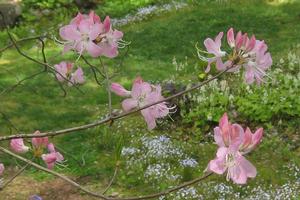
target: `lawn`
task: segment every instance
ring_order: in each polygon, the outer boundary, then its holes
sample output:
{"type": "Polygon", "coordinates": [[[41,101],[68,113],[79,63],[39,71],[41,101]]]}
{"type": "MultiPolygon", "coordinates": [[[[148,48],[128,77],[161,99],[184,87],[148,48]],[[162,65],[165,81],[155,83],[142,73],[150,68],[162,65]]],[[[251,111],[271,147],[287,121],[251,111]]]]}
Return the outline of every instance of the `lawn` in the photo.
{"type": "MultiPolygon", "coordinates": [[[[113,60],[103,59],[112,72],[119,72],[112,80],[122,83],[129,89],[134,78],[138,75],[151,82],[166,82],[177,72],[173,63],[174,56],[178,62],[187,62],[186,71],[178,76],[177,82],[184,84],[190,81],[198,81],[198,75],[202,74],[206,65],[197,59],[195,44],[204,49],[203,40],[208,37],[214,37],[221,31],[225,32],[231,27],[251,34],[255,34],[256,38],[265,40],[272,55],[274,64],[271,70],[281,69],[283,75],[289,74],[295,81],[290,85],[286,82],[275,94],[276,87],[268,90],[273,95],[287,94],[287,104],[291,104],[291,108],[279,108],[278,112],[271,113],[267,116],[256,116],[256,112],[248,113],[238,108],[241,118],[235,119],[253,128],[263,126],[265,131],[265,138],[259,148],[248,157],[257,166],[258,176],[245,187],[236,186],[227,182],[223,176],[214,176],[202,184],[196,185],[194,189],[206,199],[233,199],[237,193],[243,198],[262,198],[263,194],[281,195],[282,199],[288,199],[289,195],[283,186],[287,184],[293,192],[295,199],[299,198],[300,185],[299,158],[300,153],[299,142],[300,107],[296,97],[300,95],[299,77],[300,58],[299,54],[300,34],[300,2],[294,1],[233,0],[225,1],[198,1],[188,1],[186,6],[178,10],[172,10],[158,15],[152,14],[142,21],[118,27],[125,35],[124,39],[131,42],[128,53],[125,49],[121,51],[121,57],[113,60]],[[296,53],[294,60],[299,60],[290,68],[288,62],[292,60],[290,51],[296,53]],[[284,64],[280,63],[281,58],[285,60],[284,64]]],[[[166,120],[154,131],[149,132],[138,114],[124,120],[116,121],[110,126],[103,126],[58,137],[53,139],[64,152],[67,162],[65,167],[56,169],[72,177],[83,177],[79,181],[86,185],[86,179],[91,182],[86,186],[92,188],[103,188],[112,176],[117,161],[121,162],[118,178],[109,193],[115,192],[130,195],[136,194],[140,195],[167,188],[167,186],[199,176],[217,149],[212,142],[212,136],[207,133],[212,132],[216,121],[208,122],[200,117],[213,110],[225,109],[223,105],[204,104],[190,117],[188,122],[166,120]],[[122,147],[130,148],[145,149],[141,138],[152,139],[161,135],[169,137],[173,146],[198,162],[196,169],[181,169],[176,162],[177,157],[171,158],[164,164],[171,165],[171,173],[178,174],[183,178],[174,181],[157,178],[149,179],[143,177],[147,167],[160,161],[154,160],[142,160],[140,165],[128,162],[129,158],[121,154],[122,147]]],[[[97,85],[90,70],[80,59],[77,64],[82,66],[86,75],[86,84],[80,87],[81,92],[72,87],[66,87],[67,95],[63,98],[63,92],[51,73],[46,73],[25,82],[10,92],[0,96],[1,100],[0,110],[2,115],[0,122],[0,136],[18,132],[9,124],[14,124],[20,132],[31,133],[37,130],[58,130],[91,122],[100,118],[107,113],[107,100],[105,88],[97,85]]],[[[0,55],[0,86],[3,90],[27,76],[44,68],[19,56],[13,48],[0,55]]],[[[251,88],[259,95],[244,95],[241,91],[245,92],[245,85],[233,79],[232,84],[237,84],[238,89],[232,89],[240,104],[254,110],[253,105],[246,104],[247,101],[261,103],[260,95],[265,90],[255,87],[251,88]]],[[[47,40],[46,54],[49,63],[55,64],[64,59],[74,60],[78,58],[71,53],[61,56],[61,46],[47,40]]],[[[52,177],[32,169],[24,173],[24,178],[33,178],[35,182],[53,181],[52,177]]],[[[25,52],[41,60],[40,43],[28,42],[22,46],[25,52]]],[[[19,38],[28,36],[27,27],[19,27],[11,31],[19,38]]],[[[1,160],[6,166],[17,162],[6,155],[0,155],[1,160]]],[[[113,96],[113,108],[120,109],[120,97],[113,96]]],[[[121,17],[109,7],[100,13],[121,17]]],[[[276,108],[283,104],[276,97],[271,106],[276,108]]],[[[0,35],[2,45],[7,42],[7,38],[3,32],[0,35]]],[[[133,159],[143,159],[138,155],[134,155],[133,159]]],[[[94,60],[93,64],[100,65],[99,60],[94,60]]],[[[4,196],[8,194],[5,190],[0,195],[4,196]]],[[[62,23],[54,19],[53,24],[62,23]]],[[[128,12],[136,12],[129,7],[128,12]]],[[[63,17],[64,23],[70,19],[63,17]]],[[[179,199],[172,195],[169,199],[179,199]]],[[[190,199],[196,199],[201,197],[190,197],[190,199]]],[[[41,32],[42,28],[35,32],[41,32]]]]}

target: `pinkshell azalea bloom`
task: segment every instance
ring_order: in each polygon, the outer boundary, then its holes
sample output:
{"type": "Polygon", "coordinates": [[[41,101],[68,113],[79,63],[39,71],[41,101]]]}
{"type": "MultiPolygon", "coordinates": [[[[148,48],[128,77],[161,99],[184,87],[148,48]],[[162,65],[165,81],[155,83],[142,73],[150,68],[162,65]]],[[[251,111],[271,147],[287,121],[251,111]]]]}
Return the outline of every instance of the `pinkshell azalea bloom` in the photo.
{"type": "Polygon", "coordinates": [[[237,146],[241,143],[243,139],[244,131],[242,127],[238,124],[231,124],[228,120],[228,118],[227,113],[224,113],[219,122],[219,126],[215,128],[214,129],[214,137],[215,141],[219,147],[224,147],[237,146]]]}
{"type": "Polygon", "coordinates": [[[71,20],[70,24],[65,26],[60,29],[60,36],[67,42],[63,42],[65,45],[64,52],[71,50],[76,50],[81,56],[84,52],[88,52],[92,57],[98,57],[102,55],[111,58],[118,56],[118,48],[121,48],[126,45],[122,39],[123,33],[117,30],[112,29],[109,17],[106,17],[103,23],[101,22],[100,17],[96,15],[92,10],[89,15],[84,15],[80,13],[73,19],[71,20]]]}
{"type": "Polygon", "coordinates": [[[246,131],[245,131],[242,143],[240,145],[239,150],[244,153],[247,153],[251,151],[256,148],[256,147],[261,141],[263,134],[263,128],[259,128],[253,135],[251,131],[248,127],[247,127],[246,131]]]}
{"type": "Polygon", "coordinates": [[[233,149],[224,147],[219,147],[217,154],[215,159],[210,161],[206,170],[207,171],[213,172],[218,174],[222,174],[226,172],[227,170],[227,174],[226,178],[228,182],[231,179],[234,183],[239,184],[246,184],[247,180],[247,178],[252,178],[256,177],[257,171],[256,173],[256,168],[242,155],[237,151],[233,149]]]}
{"type": "Polygon", "coordinates": [[[10,146],[12,150],[18,153],[26,153],[29,149],[29,147],[24,145],[24,142],[22,138],[18,138],[16,139],[12,139],[10,142],[10,146]]]}
{"type": "MultiPolygon", "coordinates": [[[[130,92],[130,96],[131,98],[126,99],[122,102],[122,106],[124,111],[129,111],[135,108],[141,108],[147,105],[163,100],[164,98],[161,94],[161,88],[159,85],[155,86],[143,81],[140,77],[139,77],[135,79],[135,80],[132,87],[132,91],[130,92]]],[[[169,113],[170,108],[168,108],[165,102],[161,102],[163,103],[160,103],[144,109],[141,112],[148,126],[148,129],[151,130],[155,128],[156,126],[156,119],[161,118],[162,118],[168,115],[169,113]]],[[[116,84],[115,84],[111,91],[115,92],[118,96],[121,92],[122,95],[119,96],[123,96],[124,92],[124,91],[120,92],[120,86],[116,84]]],[[[129,96],[129,93],[125,94],[129,96]]],[[[122,87],[121,90],[123,90],[122,87]]]]}
{"type": "Polygon", "coordinates": [[[207,52],[214,55],[214,57],[210,58],[208,58],[208,65],[205,71],[207,74],[210,70],[210,66],[213,62],[217,62],[217,67],[220,67],[219,64],[223,63],[221,59],[222,57],[226,55],[226,52],[221,50],[221,40],[223,36],[223,32],[221,32],[216,36],[215,40],[214,40],[210,38],[205,39],[204,44],[207,50],[207,52]]]}
{"type": "Polygon", "coordinates": [[[2,175],[5,169],[4,165],[1,163],[0,164],[0,175],[2,175]]]}
{"type": "Polygon", "coordinates": [[[97,57],[101,55],[101,50],[94,42],[94,41],[99,35],[101,33],[102,25],[101,23],[94,23],[95,21],[88,18],[82,17],[84,16],[77,15],[77,17],[71,21],[71,24],[62,27],[59,32],[61,37],[62,38],[66,41],[65,43],[64,52],[66,52],[72,49],[76,51],[81,55],[86,51],[93,57],[97,57]]]}
{"type": "Polygon", "coordinates": [[[131,94],[131,92],[127,90],[121,85],[117,83],[112,83],[111,86],[111,91],[112,91],[119,96],[125,97],[129,97],[131,94]]]}
{"type": "Polygon", "coordinates": [[[46,164],[48,169],[53,169],[54,165],[57,163],[63,162],[64,158],[60,153],[56,151],[53,144],[51,142],[48,146],[49,153],[48,154],[44,154],[43,153],[42,158],[46,164]]]}
{"type": "Polygon", "coordinates": [[[210,70],[210,65],[215,62],[218,71],[222,71],[228,68],[228,72],[234,72],[238,70],[243,66],[245,70],[245,74],[244,79],[247,84],[251,84],[255,82],[258,84],[265,82],[264,77],[268,75],[265,71],[271,67],[272,63],[272,59],[271,55],[267,50],[268,48],[264,41],[256,40],[255,36],[248,37],[247,33],[243,34],[240,30],[235,36],[233,28],[230,28],[227,33],[227,42],[232,51],[228,54],[221,50],[221,40],[223,36],[223,32],[220,32],[214,41],[210,38],[205,39],[204,44],[207,50],[207,52],[214,55],[214,57],[208,58],[200,55],[201,50],[198,50],[198,57],[202,60],[208,62],[208,65],[205,71],[207,74],[210,70]],[[227,60],[224,63],[223,60],[227,60]]]}
{"type": "Polygon", "coordinates": [[[57,72],[56,75],[57,80],[61,82],[66,82],[64,81],[69,80],[68,85],[71,86],[74,84],[82,84],[85,82],[84,77],[83,71],[81,67],[78,67],[73,73],[74,67],[74,65],[75,64],[63,61],[58,64],[54,65],[55,68],[57,72]]]}

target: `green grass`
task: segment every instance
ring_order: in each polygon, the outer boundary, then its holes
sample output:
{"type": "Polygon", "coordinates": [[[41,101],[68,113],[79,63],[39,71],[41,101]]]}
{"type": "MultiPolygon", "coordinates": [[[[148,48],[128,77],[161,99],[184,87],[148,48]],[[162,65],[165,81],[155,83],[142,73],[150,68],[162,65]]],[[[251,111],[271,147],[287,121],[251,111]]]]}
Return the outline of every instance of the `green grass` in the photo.
{"type": "MultiPolygon", "coordinates": [[[[225,31],[232,26],[237,30],[255,34],[258,39],[265,39],[276,63],[294,45],[300,42],[299,34],[300,30],[299,18],[300,3],[269,4],[264,1],[245,1],[239,0],[226,3],[202,2],[190,3],[188,7],[177,11],[172,11],[159,16],[151,16],[147,20],[137,23],[118,28],[125,32],[125,40],[131,41],[130,50],[121,67],[119,76],[115,77],[113,81],[119,81],[130,89],[131,82],[137,75],[141,75],[145,80],[160,81],[168,79],[175,71],[172,61],[173,57],[183,60],[187,56],[190,65],[188,73],[182,76],[182,80],[194,77],[202,71],[194,71],[194,64],[198,62],[195,53],[194,45],[198,42],[200,47],[206,37],[215,37],[219,31],[225,31]]],[[[68,93],[66,97],[62,97],[62,92],[52,75],[46,73],[26,82],[8,94],[0,96],[1,102],[0,109],[21,132],[31,133],[38,129],[42,131],[62,129],[91,122],[106,114],[107,99],[104,87],[100,87],[95,83],[90,69],[85,66],[83,62],[79,61],[79,65],[84,66],[84,70],[87,75],[87,82],[84,86],[80,87],[84,94],[81,93],[74,88],[66,87],[68,93]]],[[[132,139],[133,132],[142,132],[152,135],[159,134],[176,135],[180,132],[179,136],[187,135],[192,137],[193,133],[187,133],[190,129],[179,128],[171,132],[163,127],[153,132],[149,133],[140,117],[137,115],[121,122],[117,122],[110,128],[103,126],[58,137],[55,142],[68,153],[74,156],[76,160],[66,154],[68,167],[62,171],[74,176],[93,176],[93,181],[102,180],[106,182],[113,173],[115,162],[121,159],[123,168],[120,173],[120,181],[115,186],[121,190],[128,189],[133,194],[147,193],[156,190],[139,180],[127,177],[124,163],[120,156],[120,148],[127,145],[132,139]],[[83,160],[87,164],[83,167],[77,164],[83,160]],[[132,184],[137,188],[132,190],[132,184]]],[[[249,157],[258,166],[259,174],[256,180],[265,184],[283,184],[289,176],[284,173],[279,177],[269,169],[281,170],[282,166],[290,162],[299,163],[299,150],[289,151],[288,143],[283,142],[280,136],[271,137],[272,130],[268,130],[263,145],[249,157]]],[[[12,48],[0,57],[0,87],[4,89],[17,81],[17,77],[21,79],[43,68],[19,56],[12,48]]],[[[186,148],[195,154],[201,166],[199,172],[203,169],[215,151],[215,146],[206,144],[202,146],[191,143],[192,147],[186,148]]],[[[46,52],[50,63],[54,64],[63,59],[75,60],[76,56],[69,53],[64,57],[59,54],[61,49],[49,42],[46,52]]],[[[23,46],[26,52],[41,59],[41,54],[37,48],[32,48],[32,43],[23,46]]],[[[11,128],[3,118],[0,122],[0,136],[11,132],[11,128]]],[[[111,61],[104,59],[111,69],[116,70],[121,57],[111,61]]],[[[20,38],[23,34],[28,35],[22,27],[14,29],[20,38]]],[[[119,108],[120,98],[114,95],[113,100],[114,108],[119,108]]],[[[1,155],[1,161],[7,164],[12,162],[9,157],[1,155]]],[[[216,176],[210,180],[223,182],[225,178],[216,176]]],[[[293,126],[297,126],[297,118],[290,120],[295,122],[293,126]]],[[[94,64],[99,65],[99,61],[95,59],[94,64]]],[[[44,176],[35,175],[38,180],[44,176]]],[[[254,186],[256,182],[252,181],[249,185],[254,186]]],[[[0,33],[2,39],[5,33],[0,33]]],[[[141,137],[137,133],[134,137],[141,137]]],[[[171,126],[169,122],[167,129],[171,126]]],[[[13,129],[12,133],[17,133],[13,129]]],[[[197,173],[192,176],[200,175],[197,173]]],[[[204,67],[203,63],[199,64],[204,67]]]]}

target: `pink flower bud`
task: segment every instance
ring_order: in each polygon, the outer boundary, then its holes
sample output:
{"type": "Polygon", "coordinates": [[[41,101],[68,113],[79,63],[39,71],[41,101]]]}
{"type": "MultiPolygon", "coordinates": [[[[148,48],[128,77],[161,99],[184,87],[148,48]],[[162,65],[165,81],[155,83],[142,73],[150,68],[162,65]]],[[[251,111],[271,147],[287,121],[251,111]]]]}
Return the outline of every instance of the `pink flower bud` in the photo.
{"type": "MultiPolygon", "coordinates": [[[[48,137],[40,137],[38,138],[32,138],[32,143],[35,148],[41,148],[39,147],[46,148],[49,142],[48,139],[48,137]]],[[[39,132],[38,130],[33,133],[35,134],[40,134],[40,130],[39,132]]]]}
{"type": "Polygon", "coordinates": [[[111,86],[111,91],[120,96],[126,97],[130,96],[131,92],[127,90],[121,85],[117,83],[112,83],[111,86]]]}
{"type": "Polygon", "coordinates": [[[24,143],[22,138],[17,138],[19,139],[12,139],[10,142],[10,146],[12,150],[18,153],[26,153],[29,149],[29,147],[24,145],[24,143]]]}

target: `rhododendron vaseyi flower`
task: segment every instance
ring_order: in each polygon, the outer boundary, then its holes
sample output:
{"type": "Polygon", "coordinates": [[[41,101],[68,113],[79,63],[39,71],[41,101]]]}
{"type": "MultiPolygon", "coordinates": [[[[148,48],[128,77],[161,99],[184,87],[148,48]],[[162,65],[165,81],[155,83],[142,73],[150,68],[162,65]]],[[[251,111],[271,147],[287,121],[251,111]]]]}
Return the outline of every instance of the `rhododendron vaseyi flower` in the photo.
{"type": "Polygon", "coordinates": [[[65,79],[69,80],[68,85],[70,86],[73,84],[83,84],[85,80],[84,81],[84,76],[83,71],[81,67],[78,67],[73,73],[74,67],[74,65],[75,64],[63,61],[58,64],[54,65],[55,68],[57,72],[56,75],[58,81],[63,82],[67,80],[65,79]]]}
{"type": "MultiPolygon", "coordinates": [[[[119,84],[115,83],[111,84],[111,90],[115,93],[120,96],[131,97],[131,98],[126,99],[122,102],[122,106],[125,111],[129,111],[135,108],[140,108],[153,103],[163,100],[165,98],[161,94],[161,87],[158,85],[155,86],[143,81],[140,77],[135,79],[132,87],[132,91],[128,91],[119,84]]],[[[142,110],[141,109],[141,114],[142,114],[148,126],[148,129],[151,130],[156,127],[156,118],[162,118],[168,115],[171,108],[167,107],[165,102],[161,103],[157,104],[142,110]]]]}
{"type": "Polygon", "coordinates": [[[244,184],[248,181],[247,180],[248,177],[253,178],[256,176],[257,172],[256,173],[256,168],[247,160],[245,158],[242,154],[234,149],[230,148],[223,147],[219,147],[216,158],[215,159],[210,161],[208,165],[207,170],[218,174],[222,174],[226,172],[227,170],[227,174],[226,178],[229,182],[230,178],[234,183],[239,184],[244,184]]]}
{"type": "Polygon", "coordinates": [[[60,29],[60,36],[68,42],[64,42],[65,46],[64,51],[65,52],[72,49],[76,51],[81,55],[86,51],[93,57],[97,57],[103,55],[107,57],[112,58],[118,55],[118,48],[125,44],[122,40],[123,33],[117,30],[112,29],[109,17],[107,17],[102,24],[100,17],[96,15],[92,10],[89,15],[83,15],[80,13],[73,19],[71,20],[70,24],[65,26],[60,29]]]}
{"type": "Polygon", "coordinates": [[[241,184],[245,184],[248,177],[254,178],[256,175],[256,170],[254,166],[242,156],[255,148],[260,142],[263,134],[263,129],[261,128],[257,130],[253,135],[248,127],[245,132],[240,125],[236,124],[231,124],[228,120],[227,113],[224,113],[219,122],[219,126],[214,129],[214,137],[215,141],[219,147],[216,158],[210,161],[206,170],[219,174],[223,174],[227,169],[227,180],[231,179],[234,183],[241,184]]]}
{"type": "Polygon", "coordinates": [[[18,153],[26,153],[29,149],[29,147],[24,145],[24,142],[22,138],[18,138],[16,139],[12,139],[10,142],[10,146],[12,150],[18,153]]]}
{"type": "Polygon", "coordinates": [[[1,163],[0,164],[0,175],[2,175],[5,169],[4,165],[1,163]]]}
{"type": "Polygon", "coordinates": [[[54,165],[57,163],[63,162],[64,158],[60,153],[56,151],[54,146],[51,142],[48,146],[48,150],[49,152],[48,154],[44,154],[43,153],[42,158],[46,164],[49,169],[53,169],[54,165]]]}
{"type": "Polygon", "coordinates": [[[201,55],[198,49],[198,55],[200,59],[208,62],[206,72],[209,72],[211,63],[216,62],[216,66],[217,70],[221,71],[227,69],[229,66],[230,68],[227,72],[232,72],[236,71],[242,67],[246,68],[245,69],[245,79],[246,83],[251,84],[255,81],[258,84],[265,81],[262,79],[267,75],[265,71],[272,65],[272,59],[270,53],[266,51],[268,48],[264,41],[256,40],[254,34],[250,39],[247,33],[243,34],[240,32],[237,33],[236,37],[235,37],[233,28],[230,28],[227,33],[227,42],[231,49],[231,52],[227,53],[221,50],[221,40],[224,32],[220,32],[214,42],[212,39],[208,38],[203,42],[207,50],[207,53],[213,54],[214,57],[207,58],[201,55]],[[223,59],[226,61],[223,63],[223,59]]]}

